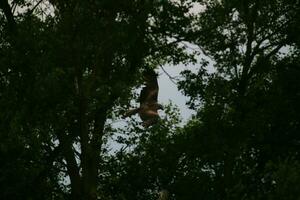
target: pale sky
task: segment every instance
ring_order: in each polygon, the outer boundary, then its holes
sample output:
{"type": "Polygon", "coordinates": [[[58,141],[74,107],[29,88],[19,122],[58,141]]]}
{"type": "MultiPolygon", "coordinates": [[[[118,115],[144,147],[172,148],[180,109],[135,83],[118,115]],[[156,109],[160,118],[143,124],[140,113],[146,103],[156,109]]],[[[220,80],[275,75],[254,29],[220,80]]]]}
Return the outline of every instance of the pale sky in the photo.
{"type": "MultiPolygon", "coordinates": [[[[183,95],[178,89],[176,84],[172,82],[166,73],[159,67],[158,73],[159,71],[159,76],[158,80],[159,84],[159,90],[158,101],[162,103],[162,104],[166,104],[171,101],[171,102],[179,107],[181,116],[185,123],[191,116],[191,115],[195,113],[192,109],[191,111],[186,104],[189,98],[183,95]]],[[[208,73],[213,73],[216,71],[213,67],[214,62],[208,57],[201,53],[201,55],[196,55],[197,63],[195,64],[191,63],[185,66],[184,64],[177,65],[173,65],[169,64],[163,66],[163,68],[171,77],[184,78],[179,74],[184,70],[190,70],[195,73],[198,71],[199,63],[201,59],[204,59],[209,62],[209,63],[206,69],[208,73]]],[[[202,51],[195,45],[186,42],[187,52],[191,54],[198,53],[202,51]]]]}
{"type": "MultiPolygon", "coordinates": [[[[163,104],[168,104],[171,100],[171,102],[179,107],[181,116],[185,122],[191,115],[192,115],[193,111],[189,109],[186,105],[188,98],[183,95],[177,88],[177,85],[171,81],[167,74],[161,69],[158,70],[159,74],[160,74],[158,79],[159,87],[159,92],[158,101],[162,103],[163,104]]],[[[186,69],[190,69],[190,70],[194,71],[195,66],[190,65],[192,66],[176,65],[178,66],[165,65],[163,67],[168,74],[173,77],[177,77],[180,76],[180,72],[186,69]]]]}

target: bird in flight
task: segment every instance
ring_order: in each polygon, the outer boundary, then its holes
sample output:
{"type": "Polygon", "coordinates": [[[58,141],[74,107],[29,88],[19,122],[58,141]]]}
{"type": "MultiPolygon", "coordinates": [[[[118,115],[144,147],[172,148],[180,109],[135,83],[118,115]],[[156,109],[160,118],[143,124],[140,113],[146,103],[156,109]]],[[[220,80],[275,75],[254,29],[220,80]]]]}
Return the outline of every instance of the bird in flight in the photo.
{"type": "Polygon", "coordinates": [[[140,107],[138,108],[132,109],[128,111],[125,113],[125,117],[130,117],[128,116],[134,115],[138,113],[143,122],[143,126],[147,128],[148,127],[156,123],[157,123],[160,118],[158,111],[159,109],[163,109],[162,105],[158,103],[158,94],[159,88],[158,86],[157,75],[154,70],[147,69],[143,74],[143,75],[145,82],[145,86],[142,88],[139,99],[140,107]]]}

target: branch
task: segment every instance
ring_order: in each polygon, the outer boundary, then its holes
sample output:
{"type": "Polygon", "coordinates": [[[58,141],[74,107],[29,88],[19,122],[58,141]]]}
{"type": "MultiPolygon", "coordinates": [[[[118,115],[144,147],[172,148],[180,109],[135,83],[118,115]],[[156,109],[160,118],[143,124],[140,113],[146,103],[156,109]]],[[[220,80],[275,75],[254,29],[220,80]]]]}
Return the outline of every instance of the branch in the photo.
{"type": "Polygon", "coordinates": [[[285,46],[286,42],[285,44],[285,40],[283,41],[279,44],[278,45],[277,47],[276,47],[270,52],[266,55],[266,58],[269,58],[274,55],[284,46],[285,46]]]}
{"type": "MultiPolygon", "coordinates": [[[[262,48],[260,48],[260,46],[263,42],[267,40],[271,41],[275,39],[272,37],[281,32],[283,28],[284,29],[288,24],[292,20],[288,20],[282,24],[271,33],[270,34],[266,34],[263,38],[262,36],[261,39],[257,41],[257,43],[253,50],[251,57],[254,58],[256,54],[257,55],[260,52],[262,48]]],[[[264,33],[260,32],[256,34],[258,35],[257,36],[261,35],[262,34],[264,33]]],[[[268,44],[267,49],[269,46],[270,48],[273,44],[269,45],[268,44]]],[[[263,50],[266,49],[266,47],[263,47],[263,50]]]]}
{"type": "Polygon", "coordinates": [[[61,152],[64,157],[66,161],[68,174],[71,180],[71,186],[73,191],[75,190],[75,194],[77,191],[76,190],[79,190],[80,186],[80,181],[81,179],[79,171],[79,167],[76,160],[76,156],[73,149],[72,144],[72,139],[68,136],[63,131],[59,131],[58,130],[57,135],[59,142],[59,150],[57,150],[61,152]]]}
{"type": "MultiPolygon", "coordinates": [[[[279,43],[277,47],[276,47],[267,54],[265,54],[267,55],[263,58],[268,59],[272,56],[276,54],[285,44],[285,43],[284,39],[280,44],[279,43]]],[[[257,66],[252,67],[249,72],[248,77],[251,78],[254,74],[258,68],[259,66],[255,65],[257,66]]]]}
{"type": "Polygon", "coordinates": [[[8,23],[8,27],[11,32],[15,32],[16,28],[16,23],[10,6],[7,0],[0,0],[0,9],[3,10],[4,13],[8,23]]]}
{"type": "Polygon", "coordinates": [[[185,41],[185,39],[183,38],[175,38],[177,39],[173,41],[166,44],[164,44],[152,49],[149,54],[156,54],[154,53],[162,49],[171,47],[171,46],[179,43],[185,41]]]}
{"type": "Polygon", "coordinates": [[[176,86],[177,84],[174,80],[178,81],[178,79],[176,79],[176,78],[171,76],[162,66],[161,64],[160,67],[163,71],[176,86]]]}
{"type": "Polygon", "coordinates": [[[14,1],[13,1],[11,6],[12,14],[14,15],[17,7],[17,3],[14,1]]]}
{"type": "Polygon", "coordinates": [[[40,3],[42,3],[43,0],[39,0],[39,2],[37,2],[35,6],[27,13],[32,14],[37,7],[38,7],[40,3]]]}

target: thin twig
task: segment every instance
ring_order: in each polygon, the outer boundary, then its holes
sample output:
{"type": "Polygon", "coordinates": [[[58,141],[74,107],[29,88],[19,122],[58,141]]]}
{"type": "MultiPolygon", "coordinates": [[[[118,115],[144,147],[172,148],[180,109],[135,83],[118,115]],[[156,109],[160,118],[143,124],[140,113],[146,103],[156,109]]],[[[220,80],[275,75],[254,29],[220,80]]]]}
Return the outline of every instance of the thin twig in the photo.
{"type": "Polygon", "coordinates": [[[163,67],[162,65],[159,65],[160,67],[163,71],[169,78],[171,81],[172,82],[176,85],[178,84],[173,80],[179,81],[177,80],[179,79],[175,79],[177,78],[171,76],[163,67]]]}

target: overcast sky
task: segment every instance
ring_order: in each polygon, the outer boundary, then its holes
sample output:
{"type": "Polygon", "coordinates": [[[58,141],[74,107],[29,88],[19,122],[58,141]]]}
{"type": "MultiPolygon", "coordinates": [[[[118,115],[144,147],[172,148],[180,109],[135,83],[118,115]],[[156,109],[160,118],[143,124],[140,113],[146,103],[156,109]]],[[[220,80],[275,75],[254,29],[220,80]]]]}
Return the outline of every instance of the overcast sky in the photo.
{"type": "MultiPolygon", "coordinates": [[[[180,91],[178,91],[177,87],[163,71],[162,69],[159,69],[159,73],[160,75],[158,80],[159,84],[159,102],[166,104],[171,101],[173,103],[179,107],[181,116],[185,122],[186,121],[191,117],[191,116],[194,112],[187,107],[186,104],[188,98],[183,95],[180,91]]],[[[188,69],[194,72],[196,71],[196,66],[195,66],[191,64],[187,66],[183,65],[171,66],[173,65],[167,65],[163,66],[164,70],[168,72],[168,74],[172,76],[173,77],[179,76],[181,71],[188,69]]],[[[194,5],[190,11],[190,12],[195,14],[203,10],[205,8],[202,6],[199,5],[201,4],[194,3],[194,5]]],[[[189,45],[187,45],[193,48],[197,48],[197,47],[190,44],[189,45]]]]}
{"type": "MultiPolygon", "coordinates": [[[[188,98],[183,95],[179,90],[178,92],[177,85],[176,86],[174,82],[172,82],[166,73],[161,69],[159,69],[159,73],[160,75],[158,79],[159,87],[159,92],[158,101],[165,105],[171,101],[171,102],[179,107],[181,116],[185,122],[191,115],[192,115],[193,111],[189,109],[186,105],[188,98]]],[[[166,72],[173,77],[175,77],[180,76],[180,72],[186,69],[190,69],[193,71],[194,66],[190,66],[178,65],[176,66],[167,65],[163,66],[163,67],[166,72]]]]}

